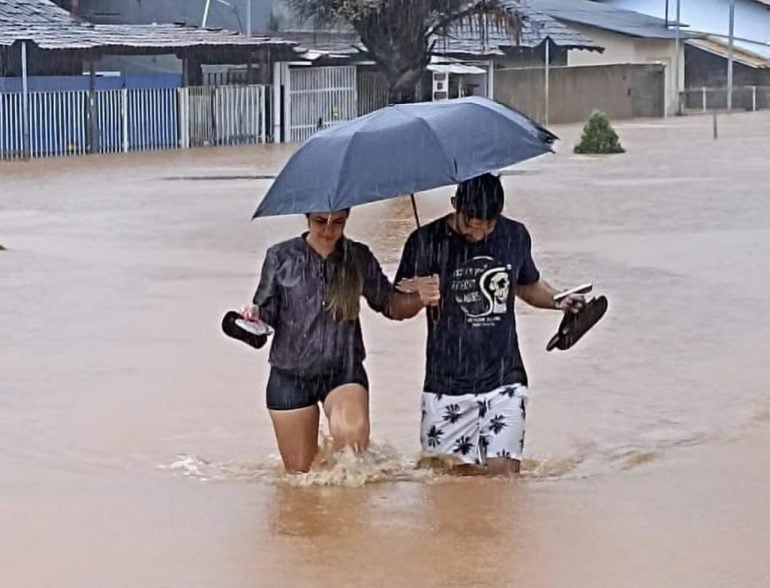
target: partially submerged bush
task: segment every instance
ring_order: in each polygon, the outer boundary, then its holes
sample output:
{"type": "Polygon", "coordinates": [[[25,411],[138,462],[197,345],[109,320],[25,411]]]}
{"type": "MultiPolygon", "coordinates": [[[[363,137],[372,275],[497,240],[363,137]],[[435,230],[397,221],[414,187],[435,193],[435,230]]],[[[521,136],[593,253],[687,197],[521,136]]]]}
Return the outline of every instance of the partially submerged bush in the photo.
{"type": "Polygon", "coordinates": [[[574,153],[585,154],[605,154],[624,153],[625,151],[621,145],[618,136],[612,127],[606,114],[595,109],[591,114],[583,130],[580,142],[574,148],[574,153]]]}

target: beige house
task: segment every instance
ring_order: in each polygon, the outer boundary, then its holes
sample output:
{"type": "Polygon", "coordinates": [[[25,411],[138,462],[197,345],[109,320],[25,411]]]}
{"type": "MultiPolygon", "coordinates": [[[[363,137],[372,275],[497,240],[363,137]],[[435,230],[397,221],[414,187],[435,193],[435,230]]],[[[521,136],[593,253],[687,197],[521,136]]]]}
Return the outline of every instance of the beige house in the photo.
{"type": "Polygon", "coordinates": [[[663,64],[665,68],[666,113],[670,115],[676,112],[678,105],[678,92],[683,91],[685,81],[684,38],[693,36],[680,30],[681,42],[677,44],[675,28],[661,19],[599,3],[586,0],[528,0],[531,6],[568,25],[604,48],[604,52],[569,51],[567,65],[574,66],[628,64],[663,64]]]}

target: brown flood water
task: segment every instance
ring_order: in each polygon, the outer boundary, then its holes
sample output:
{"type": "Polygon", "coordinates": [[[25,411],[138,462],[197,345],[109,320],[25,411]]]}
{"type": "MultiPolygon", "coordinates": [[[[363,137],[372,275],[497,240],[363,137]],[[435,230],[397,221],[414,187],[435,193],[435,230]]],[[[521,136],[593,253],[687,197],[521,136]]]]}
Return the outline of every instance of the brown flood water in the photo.
{"type": "MultiPolygon", "coordinates": [[[[99,157],[0,165],[0,277],[0,585],[12,588],[49,586],[123,588],[408,586],[635,587],[766,586],[770,575],[770,312],[770,170],[770,115],[743,114],[722,118],[719,141],[711,140],[711,118],[629,122],[617,126],[629,154],[610,158],[574,156],[568,152],[580,130],[575,126],[554,129],[565,139],[558,154],[521,165],[506,177],[509,214],[527,223],[533,233],[536,260],[547,279],[564,287],[591,280],[611,301],[610,312],[598,328],[569,353],[545,353],[544,346],[559,316],[520,307],[520,333],[532,383],[524,475],[518,480],[457,479],[413,470],[418,450],[418,396],[423,364],[424,321],[391,323],[366,311],[363,326],[369,351],[374,449],[364,461],[345,459],[333,469],[290,481],[281,476],[265,405],[266,355],[225,338],[218,329],[221,314],[249,299],[266,246],[302,231],[301,217],[248,221],[268,182],[248,177],[277,171],[291,151],[276,147],[99,157]]],[[[413,221],[408,201],[392,201],[356,209],[348,233],[369,243],[391,276],[413,221]]],[[[430,220],[447,210],[449,190],[419,196],[422,216],[430,220]]]]}

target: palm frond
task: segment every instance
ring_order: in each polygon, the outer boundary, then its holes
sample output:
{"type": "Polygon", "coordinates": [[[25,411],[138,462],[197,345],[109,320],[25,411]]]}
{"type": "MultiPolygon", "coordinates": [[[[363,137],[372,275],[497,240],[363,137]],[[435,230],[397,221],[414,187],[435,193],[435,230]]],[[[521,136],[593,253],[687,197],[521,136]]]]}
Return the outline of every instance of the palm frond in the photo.
{"type": "Polygon", "coordinates": [[[301,23],[310,22],[322,27],[343,22],[351,22],[365,17],[381,3],[379,0],[286,0],[288,6],[301,23]]]}
{"type": "Polygon", "coordinates": [[[521,40],[521,33],[524,17],[518,9],[518,0],[434,0],[434,18],[428,33],[443,36],[448,36],[450,29],[469,32],[474,35],[478,35],[485,44],[490,31],[506,34],[518,44],[521,40]]]}

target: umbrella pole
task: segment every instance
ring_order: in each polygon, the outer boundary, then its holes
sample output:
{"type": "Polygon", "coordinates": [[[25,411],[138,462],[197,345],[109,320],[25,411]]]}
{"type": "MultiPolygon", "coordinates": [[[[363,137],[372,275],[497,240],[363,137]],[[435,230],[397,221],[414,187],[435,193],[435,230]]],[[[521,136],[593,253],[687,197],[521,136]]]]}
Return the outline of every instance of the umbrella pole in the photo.
{"type": "MultiPolygon", "coordinates": [[[[416,223],[418,228],[421,226],[419,218],[417,206],[415,197],[413,192],[410,196],[413,211],[416,223]]],[[[438,307],[431,307],[427,309],[429,317],[433,321],[437,323],[440,317],[440,312],[438,307]]]]}
{"type": "Polygon", "coordinates": [[[413,211],[416,222],[418,228],[421,226],[420,223],[416,201],[414,194],[415,193],[411,193],[410,195],[412,206],[413,211]]]}

